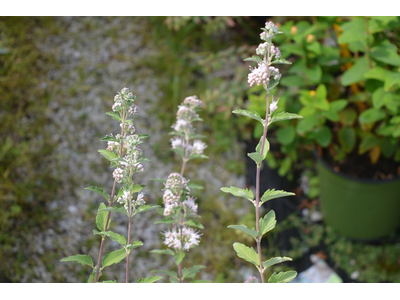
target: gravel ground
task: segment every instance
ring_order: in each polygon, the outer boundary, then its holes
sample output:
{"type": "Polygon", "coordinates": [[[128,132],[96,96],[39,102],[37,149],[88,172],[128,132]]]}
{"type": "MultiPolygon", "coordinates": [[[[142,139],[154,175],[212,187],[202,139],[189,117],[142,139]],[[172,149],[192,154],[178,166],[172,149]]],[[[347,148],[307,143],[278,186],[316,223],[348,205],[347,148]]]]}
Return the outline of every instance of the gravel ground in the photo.
{"type": "MultiPolygon", "coordinates": [[[[173,162],[165,163],[156,157],[153,145],[157,143],[168,144],[167,128],[162,128],[161,121],[154,117],[154,109],[164,94],[158,87],[158,81],[152,70],[143,66],[142,60],[148,56],[157,54],[157,50],[150,40],[145,38],[145,25],[147,21],[144,17],[119,18],[77,17],[63,17],[55,19],[59,28],[58,33],[47,37],[45,42],[39,45],[40,49],[55,56],[60,66],[48,73],[48,81],[42,83],[42,87],[51,87],[51,98],[47,113],[50,122],[46,128],[52,135],[57,146],[52,158],[54,174],[62,177],[63,184],[57,197],[49,206],[49,210],[62,210],[63,216],[55,226],[32,236],[35,252],[31,255],[38,258],[34,273],[34,279],[29,279],[28,274],[21,278],[21,282],[52,282],[56,281],[79,282],[77,274],[90,274],[89,268],[73,263],[59,263],[60,258],[77,254],[88,254],[97,261],[99,239],[95,237],[88,242],[88,237],[93,237],[92,231],[95,227],[94,218],[97,208],[102,199],[96,194],[83,189],[92,185],[102,187],[109,194],[112,186],[112,172],[106,160],[96,150],[106,147],[106,143],[99,141],[103,136],[119,132],[119,124],[104,113],[110,111],[114,95],[124,87],[128,87],[137,97],[136,102],[140,111],[140,116],[135,123],[138,134],[151,134],[142,145],[145,157],[151,158],[153,162],[147,162],[140,183],[148,185],[144,189],[149,203],[155,203],[162,195],[161,184],[149,181],[150,178],[166,178],[176,167],[173,162]],[[49,267],[41,258],[46,253],[52,253],[54,269],[49,267]],[[53,274],[62,274],[55,278],[53,274]]],[[[143,241],[144,246],[134,253],[144,259],[131,259],[132,281],[137,281],[137,278],[150,276],[149,269],[167,269],[172,266],[171,262],[159,256],[147,254],[149,250],[161,248],[160,227],[152,223],[160,217],[153,211],[135,217],[133,221],[134,234],[133,239],[143,241]]],[[[205,191],[200,198],[220,194],[219,189],[223,186],[245,186],[245,176],[238,176],[220,166],[211,157],[209,161],[198,164],[196,168],[188,170],[187,178],[196,178],[196,182],[207,182],[205,191]]],[[[124,282],[125,268],[120,264],[109,267],[106,273],[108,278],[124,282]]],[[[112,230],[121,234],[127,234],[127,218],[113,215],[112,230]]],[[[118,244],[107,240],[105,253],[118,249],[118,244]]],[[[241,160],[240,146],[227,158],[241,160]]],[[[202,272],[202,279],[213,280],[213,274],[202,272]]],[[[235,200],[231,201],[229,205],[235,205],[235,200]]]]}

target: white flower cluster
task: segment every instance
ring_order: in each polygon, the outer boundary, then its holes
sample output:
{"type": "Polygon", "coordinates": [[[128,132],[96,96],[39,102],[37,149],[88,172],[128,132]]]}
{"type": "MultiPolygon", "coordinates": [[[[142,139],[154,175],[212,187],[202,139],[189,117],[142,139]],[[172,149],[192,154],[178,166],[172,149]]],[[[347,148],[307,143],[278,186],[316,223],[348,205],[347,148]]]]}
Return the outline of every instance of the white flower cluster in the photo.
{"type": "Polygon", "coordinates": [[[178,173],[173,173],[169,175],[166,184],[165,182],[165,187],[163,196],[164,208],[164,216],[170,215],[174,208],[180,206],[180,198],[182,193],[186,194],[190,192],[190,190],[187,186],[188,181],[178,173]]]}
{"type": "Polygon", "coordinates": [[[113,171],[113,178],[119,183],[121,183],[124,175],[124,170],[122,168],[118,168],[113,171]]]}
{"type": "Polygon", "coordinates": [[[251,72],[248,76],[248,82],[251,87],[255,83],[258,85],[263,84],[267,84],[268,81],[269,83],[269,81],[272,76],[275,80],[279,80],[281,78],[281,74],[279,73],[279,69],[275,68],[276,67],[269,66],[269,68],[263,63],[259,63],[257,68],[254,68],[250,67],[251,72]],[[266,71],[269,70],[269,72],[266,71]]]}
{"type": "Polygon", "coordinates": [[[171,248],[189,250],[192,246],[200,244],[199,243],[201,234],[200,234],[195,230],[189,227],[185,226],[183,226],[182,231],[180,230],[177,231],[176,229],[170,230],[165,231],[164,234],[165,239],[164,244],[171,248]]]}
{"type": "Polygon", "coordinates": [[[186,214],[192,215],[196,215],[197,213],[198,206],[195,202],[195,198],[189,195],[186,200],[183,201],[182,204],[183,207],[186,212],[186,214]]]}
{"type": "Polygon", "coordinates": [[[264,31],[260,34],[260,38],[265,41],[269,43],[275,36],[275,34],[279,32],[279,31],[278,27],[272,22],[270,21],[265,23],[265,27],[266,31],[264,31]]]}
{"type": "Polygon", "coordinates": [[[122,195],[122,196],[117,199],[117,202],[124,206],[124,207],[128,212],[129,210],[129,204],[132,199],[132,205],[137,206],[139,206],[145,204],[144,195],[144,193],[142,192],[138,193],[136,201],[135,199],[134,201],[132,196],[130,196],[130,192],[129,190],[125,190],[122,195]]]}
{"type": "MultiPolygon", "coordinates": [[[[127,100],[131,100],[133,101],[135,96],[134,96],[132,92],[130,92],[128,88],[124,87],[121,91],[121,92],[115,95],[114,99],[114,103],[112,107],[112,109],[115,113],[115,111],[119,111],[126,103],[127,100]]],[[[135,110],[137,115],[137,108],[134,104],[130,106],[130,110],[132,110],[132,113],[130,114],[134,114],[135,110]]]]}
{"type": "Polygon", "coordinates": [[[278,105],[277,106],[279,99],[275,101],[273,101],[271,102],[269,108],[269,113],[272,114],[276,109],[277,111],[278,105]]]}
{"type": "Polygon", "coordinates": [[[281,53],[278,47],[274,46],[271,46],[271,52],[276,58],[280,58],[281,57],[281,53]]]}

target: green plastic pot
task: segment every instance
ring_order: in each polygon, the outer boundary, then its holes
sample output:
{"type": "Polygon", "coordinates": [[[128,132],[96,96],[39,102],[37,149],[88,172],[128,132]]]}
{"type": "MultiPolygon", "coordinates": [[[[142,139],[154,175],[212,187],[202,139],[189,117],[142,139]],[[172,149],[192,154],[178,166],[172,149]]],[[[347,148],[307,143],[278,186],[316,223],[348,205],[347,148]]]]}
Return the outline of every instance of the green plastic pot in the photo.
{"type": "Polygon", "coordinates": [[[325,224],[335,229],[341,234],[350,238],[364,240],[376,240],[387,236],[394,232],[400,225],[400,178],[384,180],[378,180],[355,178],[341,172],[335,172],[332,167],[319,157],[317,165],[320,188],[320,205],[325,224]]]}

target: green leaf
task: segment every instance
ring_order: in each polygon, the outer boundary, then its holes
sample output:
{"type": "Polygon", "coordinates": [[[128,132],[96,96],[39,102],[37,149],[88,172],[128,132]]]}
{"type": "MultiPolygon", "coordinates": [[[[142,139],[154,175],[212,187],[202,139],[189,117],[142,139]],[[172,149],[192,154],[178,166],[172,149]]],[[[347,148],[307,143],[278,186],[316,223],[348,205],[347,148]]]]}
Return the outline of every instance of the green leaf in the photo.
{"type": "Polygon", "coordinates": [[[140,134],[137,136],[141,139],[144,139],[150,136],[149,134],[140,134]]]}
{"type": "Polygon", "coordinates": [[[271,61],[271,65],[276,64],[293,64],[289,61],[287,60],[280,58],[282,59],[277,59],[272,62],[271,61]]]}
{"type": "Polygon", "coordinates": [[[114,112],[107,112],[106,114],[110,116],[114,119],[118,121],[121,121],[121,118],[119,114],[114,112]]]}
{"type": "Polygon", "coordinates": [[[263,195],[260,200],[261,200],[262,203],[260,205],[267,201],[277,198],[282,197],[290,196],[295,195],[295,193],[283,191],[283,190],[268,189],[263,195]]]}
{"type": "Polygon", "coordinates": [[[360,144],[359,147],[358,153],[361,155],[363,154],[379,143],[379,142],[378,138],[373,135],[367,135],[362,139],[360,144]]]}
{"type": "Polygon", "coordinates": [[[357,111],[352,108],[347,108],[342,111],[339,112],[339,119],[342,124],[342,125],[351,127],[357,119],[357,111]]]}
{"type": "Polygon", "coordinates": [[[306,85],[306,80],[302,77],[298,75],[289,75],[291,76],[286,76],[281,79],[281,81],[280,81],[282,86],[290,87],[293,86],[297,87],[301,87],[306,85]]]}
{"type": "Polygon", "coordinates": [[[97,235],[107,236],[113,241],[117,242],[123,246],[126,246],[126,240],[124,236],[118,234],[111,231],[100,231],[94,230],[94,234],[97,235]]]}
{"type": "Polygon", "coordinates": [[[110,253],[106,254],[102,262],[102,269],[108,266],[118,263],[124,259],[127,255],[127,253],[125,249],[123,248],[118,250],[117,250],[110,253]]]}
{"type": "Polygon", "coordinates": [[[243,259],[253,264],[258,268],[259,264],[259,259],[258,255],[254,249],[246,246],[240,243],[234,243],[233,246],[234,250],[236,251],[238,256],[243,259]]]}
{"type": "Polygon", "coordinates": [[[202,229],[204,229],[204,226],[200,223],[197,221],[189,219],[189,220],[184,223],[186,225],[192,226],[195,227],[202,229]]]}
{"type": "Polygon", "coordinates": [[[196,280],[194,281],[189,282],[191,283],[210,283],[210,281],[204,280],[196,280]]]}
{"type": "Polygon", "coordinates": [[[133,185],[129,187],[131,188],[130,189],[132,194],[140,192],[145,186],[146,185],[133,185]]]}
{"type": "Polygon", "coordinates": [[[258,153],[256,152],[252,152],[254,153],[248,153],[248,155],[252,160],[258,164],[260,164],[263,160],[262,156],[258,153]]]}
{"type": "Polygon", "coordinates": [[[150,273],[159,273],[167,275],[173,278],[178,280],[178,276],[176,272],[164,270],[151,270],[150,273]]]}
{"type": "Polygon", "coordinates": [[[359,117],[359,122],[363,124],[368,123],[373,123],[380,120],[384,119],[386,115],[384,111],[372,107],[362,112],[359,117]]]}
{"type": "Polygon", "coordinates": [[[185,256],[185,252],[180,252],[182,253],[175,253],[174,255],[174,259],[177,266],[180,264],[185,256]]]}
{"type": "Polygon", "coordinates": [[[387,74],[391,72],[378,66],[371,69],[367,72],[364,75],[365,78],[372,79],[380,80],[380,81],[384,82],[387,74]]]}
{"type": "Polygon", "coordinates": [[[135,214],[140,213],[146,212],[154,209],[157,208],[162,207],[159,205],[142,205],[140,206],[136,209],[135,214]]]}
{"type": "Polygon", "coordinates": [[[62,259],[59,261],[64,262],[73,261],[78,263],[82,265],[88,265],[92,267],[93,269],[93,261],[91,257],[87,255],[73,255],[75,256],[70,256],[62,259]]]}
{"type": "Polygon", "coordinates": [[[386,45],[381,45],[371,48],[370,56],[377,61],[387,64],[399,67],[400,65],[400,57],[397,52],[396,47],[395,48],[395,49],[387,47],[386,45]]]}
{"type": "MultiPolygon", "coordinates": [[[[129,215],[125,208],[117,207],[107,207],[102,209],[101,209],[98,211],[105,212],[110,212],[123,213],[128,216],[129,216],[129,215]]],[[[103,229],[104,231],[104,228],[103,229]]]]}
{"type": "Polygon", "coordinates": [[[162,276],[151,276],[143,279],[141,278],[136,282],[139,283],[153,283],[163,278],[162,276]]]}
{"type": "Polygon", "coordinates": [[[263,125],[264,125],[264,121],[256,111],[251,111],[245,110],[239,109],[241,110],[234,110],[233,113],[238,114],[249,117],[258,121],[263,125]]]}
{"type": "Polygon", "coordinates": [[[161,250],[155,249],[157,250],[151,250],[150,253],[162,254],[169,255],[174,255],[174,252],[170,249],[161,250]]]}
{"type": "Polygon", "coordinates": [[[175,221],[172,217],[168,217],[163,219],[162,219],[155,222],[153,223],[156,224],[168,224],[175,223],[175,221]]]}
{"type": "Polygon", "coordinates": [[[291,281],[297,276],[297,272],[295,271],[288,271],[284,272],[279,272],[278,274],[275,272],[271,275],[268,281],[268,283],[286,283],[291,281]]]}
{"type": "Polygon", "coordinates": [[[271,124],[275,122],[280,121],[293,119],[297,119],[304,118],[301,116],[296,114],[284,112],[280,112],[275,114],[274,114],[269,122],[269,124],[271,124]]]}
{"type": "Polygon", "coordinates": [[[132,243],[131,244],[126,246],[126,247],[128,250],[132,250],[141,246],[143,246],[143,242],[139,241],[136,241],[132,243]]]}
{"type": "Polygon", "coordinates": [[[292,258],[286,257],[276,257],[272,258],[263,262],[262,264],[263,266],[263,271],[265,272],[266,269],[276,264],[281,263],[287,261],[292,261],[292,258]]]}
{"type": "Polygon", "coordinates": [[[98,212],[96,218],[96,224],[98,228],[101,231],[106,230],[109,228],[111,221],[111,217],[109,220],[107,228],[105,228],[106,223],[108,214],[106,211],[103,211],[101,210],[106,208],[106,205],[103,203],[101,203],[98,209],[98,212]]]}
{"type": "Polygon", "coordinates": [[[272,210],[271,210],[263,217],[265,218],[260,218],[259,223],[260,237],[261,239],[263,235],[275,228],[276,222],[275,212],[272,210]]]}
{"type": "Polygon", "coordinates": [[[266,138],[265,141],[263,150],[262,152],[264,153],[261,153],[262,143],[263,137],[261,137],[259,142],[256,147],[256,151],[262,156],[262,160],[264,160],[266,157],[270,148],[270,145],[268,140],[266,138]]]}
{"type": "Polygon", "coordinates": [[[97,188],[99,187],[92,186],[90,187],[85,188],[86,190],[90,190],[95,192],[101,195],[107,199],[109,202],[110,200],[110,195],[106,194],[103,190],[104,189],[97,188]]]}
{"type": "Polygon", "coordinates": [[[117,280],[111,281],[113,280],[107,280],[109,281],[104,281],[101,283],[118,283],[117,280]]]}
{"type": "Polygon", "coordinates": [[[184,268],[183,267],[182,274],[182,279],[188,278],[189,279],[193,279],[195,276],[200,270],[205,268],[205,266],[200,265],[196,265],[188,269],[184,268]]]}
{"type": "Polygon", "coordinates": [[[380,109],[385,103],[387,101],[386,98],[390,97],[390,94],[385,92],[382,86],[381,88],[376,89],[372,95],[372,99],[373,107],[377,109],[380,109]]]}
{"type": "Polygon", "coordinates": [[[365,19],[353,19],[352,21],[344,23],[345,24],[341,25],[343,32],[338,39],[338,43],[340,44],[344,44],[353,42],[362,41],[366,40],[367,36],[366,29],[366,23],[365,19]]]}
{"type": "Polygon", "coordinates": [[[208,159],[209,157],[203,154],[193,154],[188,157],[188,161],[195,159],[201,158],[204,159],[208,159]]]}
{"type": "Polygon", "coordinates": [[[244,59],[244,61],[253,61],[258,63],[262,63],[263,61],[260,57],[256,56],[253,55],[252,57],[244,59]]]}
{"type": "Polygon", "coordinates": [[[176,148],[172,148],[172,152],[173,151],[183,158],[185,157],[185,154],[183,150],[181,149],[176,148]]]}
{"type": "Polygon", "coordinates": [[[277,130],[277,138],[280,143],[284,145],[288,145],[292,143],[294,140],[296,136],[295,130],[293,126],[290,126],[286,127],[282,127],[277,130]]]}
{"type": "Polygon", "coordinates": [[[94,267],[93,270],[91,274],[88,279],[87,283],[94,283],[96,273],[96,269],[94,267]]]}
{"type": "Polygon", "coordinates": [[[281,163],[278,170],[278,175],[282,177],[286,175],[289,171],[292,165],[292,158],[290,156],[286,156],[281,162],[281,163]]]}
{"type": "Polygon", "coordinates": [[[230,228],[234,229],[239,230],[251,236],[256,240],[257,240],[258,233],[254,228],[250,229],[248,228],[244,225],[229,225],[228,228],[230,228]]]}
{"type": "Polygon", "coordinates": [[[103,138],[102,137],[101,141],[108,141],[119,142],[115,137],[111,136],[107,136],[103,138]]]}
{"type": "Polygon", "coordinates": [[[222,191],[226,193],[230,193],[235,196],[242,197],[249,200],[249,201],[253,202],[254,198],[253,192],[251,190],[245,189],[240,189],[232,186],[228,188],[226,187],[221,188],[221,192],[222,191]]]}
{"type": "Polygon", "coordinates": [[[119,157],[118,156],[117,154],[113,152],[108,150],[101,149],[97,151],[102,154],[107,160],[111,161],[119,157]]]}
{"type": "Polygon", "coordinates": [[[394,87],[397,86],[398,89],[400,86],[400,73],[390,72],[389,72],[385,78],[384,89],[385,91],[389,91],[390,90],[394,87]]]}
{"type": "Polygon", "coordinates": [[[314,135],[315,139],[320,146],[323,147],[327,147],[330,143],[332,138],[332,134],[330,129],[326,126],[324,124],[324,126],[315,130],[314,135]]]}
{"type": "Polygon", "coordinates": [[[364,80],[364,75],[369,69],[368,61],[366,57],[362,57],[349,69],[345,72],[344,73],[341,78],[341,84],[344,86],[348,86],[354,83],[356,83],[364,80]]]}
{"type": "Polygon", "coordinates": [[[347,153],[351,152],[354,147],[356,143],[356,133],[354,129],[355,128],[343,127],[339,129],[338,134],[338,139],[344,151],[347,153]]]}
{"type": "Polygon", "coordinates": [[[397,148],[397,140],[390,137],[387,137],[383,139],[380,146],[381,146],[382,154],[387,158],[391,157],[395,152],[397,148]]]}

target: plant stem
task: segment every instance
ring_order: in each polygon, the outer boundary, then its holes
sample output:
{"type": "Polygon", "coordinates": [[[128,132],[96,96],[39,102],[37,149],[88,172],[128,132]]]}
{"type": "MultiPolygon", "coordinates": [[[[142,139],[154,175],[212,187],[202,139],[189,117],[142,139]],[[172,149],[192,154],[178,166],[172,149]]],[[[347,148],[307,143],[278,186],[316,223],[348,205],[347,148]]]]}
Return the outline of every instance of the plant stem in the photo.
{"type": "MultiPolygon", "coordinates": [[[[130,245],[131,228],[132,212],[132,198],[131,200],[132,194],[130,189],[130,193],[129,200],[130,198],[129,209],[129,217],[128,230],[128,234],[127,245],[130,245]]],[[[126,268],[126,283],[129,283],[129,257],[130,251],[127,250],[126,268]]]]}
{"type": "MultiPolygon", "coordinates": [[[[257,164],[256,183],[256,229],[258,233],[257,240],[257,250],[259,258],[259,270],[262,281],[262,283],[265,283],[264,274],[262,270],[263,268],[262,264],[261,241],[261,237],[259,227],[259,220],[260,216],[259,214],[260,204],[259,206],[260,200],[260,173],[261,163],[257,164]]],[[[260,153],[262,154],[264,149],[268,126],[269,103],[269,99],[268,82],[267,85],[267,98],[266,113],[264,129],[263,133],[262,142],[260,153]]],[[[269,54],[270,48],[268,48],[267,57],[267,78],[269,78],[269,54]]]]}
{"type": "MultiPolygon", "coordinates": [[[[104,243],[104,238],[102,238],[100,249],[99,253],[97,266],[96,270],[96,274],[94,283],[98,282],[100,267],[100,262],[102,255],[104,243]]],[[[109,207],[112,207],[113,203],[113,200],[115,192],[116,183],[116,179],[115,179],[113,184],[112,193],[111,192],[109,207]]],[[[121,136],[120,153],[119,157],[122,157],[123,147],[123,140],[124,126],[124,122],[122,123],[121,136]]],[[[110,218],[110,216],[111,212],[108,212],[105,226],[104,231],[108,230],[107,229],[110,218]]]]}
{"type": "MultiPolygon", "coordinates": [[[[187,160],[188,151],[189,137],[187,133],[186,136],[185,143],[186,141],[185,148],[185,157],[184,157],[180,175],[183,176],[184,173],[187,160]]],[[[182,249],[183,245],[182,246],[183,234],[183,227],[182,223],[181,212],[179,213],[180,219],[179,226],[180,230],[181,246],[180,253],[182,253],[182,249]]],[[[179,282],[182,283],[183,283],[182,276],[182,261],[178,266],[178,270],[179,282]]]]}

